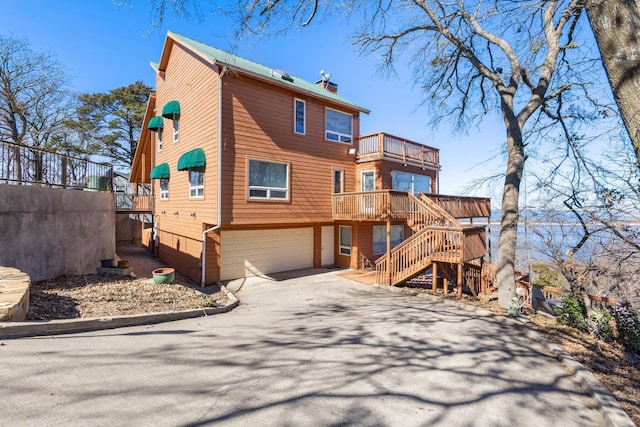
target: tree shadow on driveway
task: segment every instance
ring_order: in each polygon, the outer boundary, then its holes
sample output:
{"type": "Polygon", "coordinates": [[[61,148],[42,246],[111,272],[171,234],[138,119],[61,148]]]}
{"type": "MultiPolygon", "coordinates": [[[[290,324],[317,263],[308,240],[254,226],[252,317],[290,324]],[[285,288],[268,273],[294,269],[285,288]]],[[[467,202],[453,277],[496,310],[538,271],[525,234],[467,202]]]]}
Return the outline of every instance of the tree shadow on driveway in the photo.
{"type": "Polygon", "coordinates": [[[585,392],[544,347],[526,338],[518,328],[494,321],[492,315],[458,309],[426,299],[350,282],[320,278],[292,283],[285,281],[244,290],[247,302],[228,314],[127,330],[69,336],[43,344],[43,339],[22,340],[7,356],[7,360],[23,360],[21,368],[0,378],[4,384],[10,384],[10,402],[0,403],[9,420],[22,419],[10,405],[13,399],[39,399],[33,414],[79,424],[83,422],[111,423],[116,415],[131,424],[184,425],[356,425],[379,426],[415,425],[568,426],[604,425],[604,421],[585,392]]]}

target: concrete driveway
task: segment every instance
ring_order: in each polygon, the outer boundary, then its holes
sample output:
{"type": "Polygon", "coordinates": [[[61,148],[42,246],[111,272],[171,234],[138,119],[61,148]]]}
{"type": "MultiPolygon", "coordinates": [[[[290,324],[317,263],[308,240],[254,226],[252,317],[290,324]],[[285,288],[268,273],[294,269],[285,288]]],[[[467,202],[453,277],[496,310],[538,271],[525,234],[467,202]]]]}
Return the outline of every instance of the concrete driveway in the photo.
{"type": "Polygon", "coordinates": [[[255,279],[230,284],[242,302],[234,311],[220,315],[146,326],[71,335],[5,340],[0,343],[0,381],[3,391],[0,401],[1,425],[130,426],[197,426],[201,425],[280,426],[360,425],[365,426],[575,426],[606,425],[590,397],[554,357],[541,345],[527,339],[516,328],[494,321],[492,316],[377,287],[363,285],[338,276],[336,270],[309,276],[280,275],[277,280],[255,279]]]}

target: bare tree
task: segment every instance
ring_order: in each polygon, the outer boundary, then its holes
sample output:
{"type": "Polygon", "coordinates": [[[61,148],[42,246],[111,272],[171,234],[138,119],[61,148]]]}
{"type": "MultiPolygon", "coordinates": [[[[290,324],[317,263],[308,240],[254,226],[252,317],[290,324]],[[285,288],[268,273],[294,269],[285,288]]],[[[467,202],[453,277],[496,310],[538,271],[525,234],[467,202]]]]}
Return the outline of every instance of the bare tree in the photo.
{"type": "Polygon", "coordinates": [[[30,152],[30,158],[20,159],[20,145],[54,149],[53,145],[63,128],[63,124],[73,112],[72,100],[65,88],[66,81],[64,71],[54,56],[48,53],[34,52],[27,41],[9,36],[0,35],[0,141],[8,141],[17,144],[12,155],[12,160],[4,162],[3,166],[7,168],[6,175],[12,170],[18,181],[22,181],[23,169],[25,165],[34,179],[40,179],[43,173],[42,154],[38,151],[30,152]]]}
{"type": "MultiPolygon", "coordinates": [[[[390,70],[402,54],[409,58],[415,71],[415,80],[425,91],[425,103],[432,107],[434,125],[446,119],[452,121],[462,130],[493,112],[501,115],[505,130],[504,147],[507,159],[502,200],[502,212],[498,259],[499,303],[506,308],[515,294],[515,261],[520,189],[527,153],[527,144],[546,133],[552,133],[568,110],[567,106],[580,97],[594,103],[587,93],[588,66],[581,48],[584,44],[578,39],[583,0],[510,0],[476,1],[415,0],[409,1],[381,0],[374,2],[363,0],[335,1],[302,0],[298,1],[254,0],[247,2],[239,0],[230,12],[240,24],[237,35],[241,37],[250,34],[265,36],[284,33],[292,28],[309,26],[316,21],[337,15],[361,22],[354,34],[354,42],[363,53],[377,53],[382,59],[382,66],[390,70]]],[[[154,1],[160,17],[166,2],[154,1]]],[[[190,1],[184,0],[179,7],[189,7],[190,1]]]]}
{"type": "Polygon", "coordinates": [[[545,208],[539,210],[543,224],[532,227],[542,244],[538,250],[552,261],[573,292],[586,292],[626,298],[636,305],[640,303],[637,279],[640,274],[640,206],[636,197],[637,187],[634,162],[635,153],[624,138],[620,138],[609,152],[605,152],[598,162],[586,157],[583,152],[585,147],[581,144],[571,144],[567,150],[548,155],[547,160],[555,165],[551,174],[537,177],[537,186],[543,196],[537,203],[545,208]]]}
{"type": "Polygon", "coordinates": [[[52,54],[34,52],[27,41],[9,36],[0,35],[0,137],[14,143],[33,146],[45,146],[50,139],[51,135],[73,111],[69,96],[65,88],[66,80],[63,68],[52,54]]]}

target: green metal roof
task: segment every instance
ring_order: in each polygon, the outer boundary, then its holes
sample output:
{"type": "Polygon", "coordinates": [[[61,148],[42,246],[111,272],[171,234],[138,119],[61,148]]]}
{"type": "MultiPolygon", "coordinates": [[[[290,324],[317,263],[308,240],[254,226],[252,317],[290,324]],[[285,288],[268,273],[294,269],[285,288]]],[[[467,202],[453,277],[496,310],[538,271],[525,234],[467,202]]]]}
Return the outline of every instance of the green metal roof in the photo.
{"type": "Polygon", "coordinates": [[[153,130],[163,129],[164,125],[163,117],[159,116],[154,116],[156,117],[151,118],[148,123],[148,129],[153,130]]]}
{"type": "Polygon", "coordinates": [[[325,99],[367,113],[371,111],[354,103],[338,95],[319,87],[315,84],[282,71],[265,66],[221,50],[172,32],[168,32],[168,36],[183,44],[189,48],[198,52],[204,57],[212,61],[221,65],[226,65],[236,69],[273,82],[299,92],[302,92],[316,97],[325,99]]]}
{"type": "Polygon", "coordinates": [[[174,100],[169,102],[164,105],[162,112],[162,116],[168,118],[172,118],[177,115],[180,115],[180,105],[178,101],[174,100]]]}
{"type": "Polygon", "coordinates": [[[206,166],[206,157],[203,149],[199,148],[196,148],[185,153],[179,158],[177,166],[177,171],[182,171],[194,168],[198,168],[206,166]]]}
{"type": "Polygon", "coordinates": [[[169,163],[163,163],[154,167],[150,172],[150,178],[153,179],[165,179],[170,177],[170,168],[168,164],[169,163]]]}

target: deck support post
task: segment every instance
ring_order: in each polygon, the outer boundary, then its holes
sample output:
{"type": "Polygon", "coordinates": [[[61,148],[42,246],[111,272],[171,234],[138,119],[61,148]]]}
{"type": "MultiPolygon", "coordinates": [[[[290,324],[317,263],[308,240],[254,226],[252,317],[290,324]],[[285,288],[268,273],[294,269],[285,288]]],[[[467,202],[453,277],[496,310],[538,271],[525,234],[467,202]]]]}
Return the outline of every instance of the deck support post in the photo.
{"type": "Polygon", "coordinates": [[[437,286],[438,270],[438,266],[437,262],[434,261],[432,265],[432,292],[435,296],[437,294],[438,284],[437,286]]]}
{"type": "Polygon", "coordinates": [[[448,275],[449,277],[450,273],[451,270],[449,265],[445,270],[445,274],[443,274],[443,295],[446,296],[447,296],[448,292],[448,288],[449,284],[448,275]]]}
{"type": "Polygon", "coordinates": [[[387,217],[386,240],[386,244],[387,266],[387,278],[386,276],[387,285],[392,285],[391,280],[391,222],[390,217],[387,217]]]}
{"type": "Polygon", "coordinates": [[[457,285],[457,298],[460,299],[462,298],[462,288],[463,272],[464,264],[458,264],[457,285]]]}
{"type": "Polygon", "coordinates": [[[487,299],[486,288],[486,283],[483,271],[484,258],[480,258],[480,285],[482,298],[485,300],[487,299]]]}

